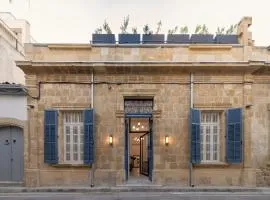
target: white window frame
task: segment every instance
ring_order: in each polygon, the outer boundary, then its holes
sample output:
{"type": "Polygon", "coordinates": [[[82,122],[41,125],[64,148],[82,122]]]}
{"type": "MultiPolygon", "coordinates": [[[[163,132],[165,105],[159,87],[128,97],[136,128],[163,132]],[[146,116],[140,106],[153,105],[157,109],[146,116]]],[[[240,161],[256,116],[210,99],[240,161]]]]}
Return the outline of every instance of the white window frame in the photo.
{"type": "Polygon", "coordinates": [[[202,111],[201,114],[201,129],[200,133],[201,141],[201,162],[204,163],[213,163],[220,162],[220,136],[221,132],[220,127],[220,113],[216,111],[202,111]],[[216,150],[213,149],[216,144],[216,150]],[[214,158],[215,156],[215,151],[216,153],[216,159],[214,158]],[[209,134],[208,134],[205,132],[209,131],[209,134]],[[206,150],[208,146],[209,150],[206,150]],[[209,136],[209,140],[207,136],[209,135],[209,136]],[[216,134],[214,132],[216,131],[216,134]],[[216,135],[216,139],[215,136],[215,134],[216,135]],[[209,146],[206,145],[209,144],[209,146]]]}
{"type": "Polygon", "coordinates": [[[84,140],[83,119],[83,112],[81,111],[67,111],[63,112],[63,119],[64,147],[64,163],[71,164],[83,164],[84,160],[83,156],[84,148],[84,140]],[[74,152],[74,140],[77,140],[76,145],[77,143],[77,152],[74,152]],[[70,144],[69,149],[69,159],[67,159],[68,152],[67,149],[67,145],[70,144]],[[67,142],[67,136],[70,135],[69,138],[69,142],[67,142]],[[69,128],[69,134],[67,134],[67,128],[69,128]],[[75,133],[75,129],[77,129],[77,133],[76,135],[75,133]],[[77,160],[73,159],[77,156],[77,160]],[[77,134],[77,139],[74,138],[77,134]],[[77,154],[76,156],[74,155],[77,154]]]}

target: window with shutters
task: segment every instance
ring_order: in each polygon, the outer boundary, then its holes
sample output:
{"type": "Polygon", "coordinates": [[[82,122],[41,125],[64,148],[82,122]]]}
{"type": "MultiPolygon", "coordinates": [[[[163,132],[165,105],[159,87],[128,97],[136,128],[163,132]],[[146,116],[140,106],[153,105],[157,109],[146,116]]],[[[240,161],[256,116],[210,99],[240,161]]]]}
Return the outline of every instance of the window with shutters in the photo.
{"type": "Polygon", "coordinates": [[[84,133],[83,112],[79,111],[67,111],[63,112],[63,118],[64,138],[64,161],[65,163],[76,164],[82,164],[84,160],[84,133]]]}
{"type": "Polygon", "coordinates": [[[218,112],[202,112],[201,115],[201,127],[200,136],[201,144],[200,142],[201,148],[200,146],[201,152],[201,162],[219,162],[220,160],[220,113],[218,112]]]}

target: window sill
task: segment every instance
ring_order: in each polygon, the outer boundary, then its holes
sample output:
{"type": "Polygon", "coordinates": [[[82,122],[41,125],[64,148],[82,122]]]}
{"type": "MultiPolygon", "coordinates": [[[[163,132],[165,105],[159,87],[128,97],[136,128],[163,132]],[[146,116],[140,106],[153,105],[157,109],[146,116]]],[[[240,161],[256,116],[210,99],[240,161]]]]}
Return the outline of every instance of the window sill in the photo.
{"type": "Polygon", "coordinates": [[[206,163],[194,164],[194,167],[197,168],[226,168],[232,165],[229,164],[224,162],[218,162],[214,163],[213,161],[213,163],[209,162],[211,163],[206,163]]]}
{"type": "Polygon", "coordinates": [[[50,166],[52,166],[58,168],[91,168],[91,166],[90,165],[80,164],[54,164],[50,166]]]}

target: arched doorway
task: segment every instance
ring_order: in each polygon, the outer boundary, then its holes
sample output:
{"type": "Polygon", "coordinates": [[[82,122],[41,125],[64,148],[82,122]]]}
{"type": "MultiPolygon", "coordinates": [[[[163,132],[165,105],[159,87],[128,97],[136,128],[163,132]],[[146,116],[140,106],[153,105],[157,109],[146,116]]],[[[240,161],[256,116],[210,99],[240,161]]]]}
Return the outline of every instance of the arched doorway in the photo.
{"type": "Polygon", "coordinates": [[[0,182],[19,182],[23,180],[24,163],[24,159],[23,138],[23,129],[15,126],[0,126],[0,182]]]}

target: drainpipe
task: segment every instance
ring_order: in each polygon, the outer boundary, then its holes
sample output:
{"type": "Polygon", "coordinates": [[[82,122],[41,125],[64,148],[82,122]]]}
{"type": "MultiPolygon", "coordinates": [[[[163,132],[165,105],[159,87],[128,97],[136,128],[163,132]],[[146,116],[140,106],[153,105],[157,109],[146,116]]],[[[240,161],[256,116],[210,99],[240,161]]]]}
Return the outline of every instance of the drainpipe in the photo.
{"type": "MultiPolygon", "coordinates": [[[[190,76],[190,109],[194,108],[193,107],[193,82],[194,76],[193,78],[193,74],[191,71],[190,76]]],[[[191,187],[195,186],[193,184],[193,165],[191,161],[191,159],[190,157],[189,170],[189,186],[191,187]]],[[[190,151],[190,155],[191,157],[191,152],[190,151]]],[[[189,137],[190,139],[191,140],[191,137],[189,137]]],[[[190,142],[191,145],[191,141],[190,142]]]]}
{"type": "MultiPolygon", "coordinates": [[[[94,68],[92,69],[91,80],[91,108],[94,109],[94,68]]],[[[91,181],[90,186],[93,187],[94,187],[94,174],[95,168],[95,164],[94,161],[91,165],[91,181]]]]}

